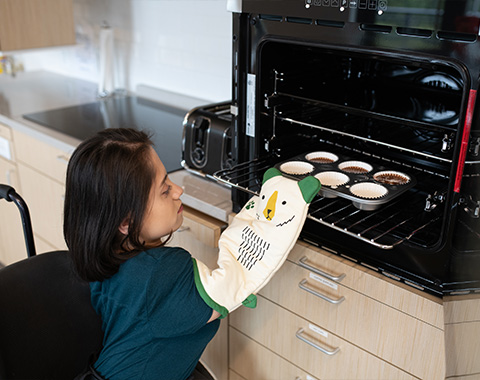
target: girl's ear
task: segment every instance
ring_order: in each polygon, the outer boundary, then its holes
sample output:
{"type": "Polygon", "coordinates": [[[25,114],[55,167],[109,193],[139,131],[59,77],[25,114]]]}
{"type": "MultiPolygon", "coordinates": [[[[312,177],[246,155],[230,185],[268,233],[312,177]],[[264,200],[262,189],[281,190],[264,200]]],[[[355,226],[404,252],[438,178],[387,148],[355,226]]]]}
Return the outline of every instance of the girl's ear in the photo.
{"type": "Polygon", "coordinates": [[[129,231],[129,219],[127,218],[125,218],[122,222],[120,226],[119,225],[119,230],[123,235],[127,236],[129,231]]]}

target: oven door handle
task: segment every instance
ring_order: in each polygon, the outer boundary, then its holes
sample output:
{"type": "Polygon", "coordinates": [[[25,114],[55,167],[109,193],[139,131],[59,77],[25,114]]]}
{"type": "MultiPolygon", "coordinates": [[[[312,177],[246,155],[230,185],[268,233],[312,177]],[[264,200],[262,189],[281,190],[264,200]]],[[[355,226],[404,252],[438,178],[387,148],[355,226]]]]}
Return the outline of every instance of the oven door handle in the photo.
{"type": "Polygon", "coordinates": [[[299,287],[304,290],[328,302],[334,304],[338,304],[342,303],[345,299],[344,295],[337,299],[333,299],[326,296],[304,285],[307,283],[307,279],[303,279],[299,284],[299,287]]]}
{"type": "Polygon", "coordinates": [[[302,335],[305,329],[301,328],[296,332],[296,337],[302,341],[306,343],[320,351],[325,354],[330,356],[334,355],[340,351],[340,348],[338,347],[333,350],[329,350],[325,348],[324,348],[317,344],[309,340],[302,335]]]}
{"type": "Polygon", "coordinates": [[[325,277],[333,281],[340,282],[346,277],[346,274],[344,273],[338,276],[332,275],[321,270],[306,263],[307,259],[308,259],[306,255],[299,260],[299,265],[304,268],[309,270],[315,273],[325,277]]]}

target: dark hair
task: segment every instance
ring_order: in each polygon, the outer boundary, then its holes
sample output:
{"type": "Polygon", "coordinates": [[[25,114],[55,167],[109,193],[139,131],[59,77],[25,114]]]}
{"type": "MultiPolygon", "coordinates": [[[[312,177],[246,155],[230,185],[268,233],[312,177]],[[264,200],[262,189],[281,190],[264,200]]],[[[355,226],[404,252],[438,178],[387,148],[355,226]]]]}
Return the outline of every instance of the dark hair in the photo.
{"type": "Polygon", "coordinates": [[[64,236],[76,269],[80,277],[87,281],[101,281],[114,275],[124,261],[146,249],[145,243],[138,240],[155,175],[149,156],[150,148],[153,144],[148,135],[135,129],[119,128],[105,129],[80,144],[74,152],[69,162],[67,171],[64,210],[64,236]],[[118,229],[125,220],[129,221],[128,236],[123,235],[118,229]]]}

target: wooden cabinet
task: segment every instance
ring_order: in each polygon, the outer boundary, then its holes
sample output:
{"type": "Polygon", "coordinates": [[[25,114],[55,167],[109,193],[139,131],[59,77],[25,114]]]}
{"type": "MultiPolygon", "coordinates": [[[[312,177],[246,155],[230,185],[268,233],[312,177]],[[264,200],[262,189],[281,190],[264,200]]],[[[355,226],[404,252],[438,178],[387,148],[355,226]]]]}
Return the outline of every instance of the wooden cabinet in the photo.
{"type": "Polygon", "coordinates": [[[22,190],[22,196],[28,204],[30,210],[37,251],[41,253],[43,248],[50,249],[66,249],[63,233],[63,212],[65,177],[70,152],[66,152],[23,133],[14,131],[14,139],[20,183],[22,190]]]}
{"type": "Polygon", "coordinates": [[[392,301],[388,292],[401,289],[397,285],[390,290],[391,284],[387,281],[370,275],[347,262],[325,255],[325,251],[317,250],[298,243],[288,258],[292,260],[286,263],[275,278],[261,293],[271,300],[292,311],[303,316],[312,322],[392,364],[422,379],[438,379],[444,377],[444,373],[441,369],[444,364],[444,342],[443,323],[437,326],[424,322],[421,318],[437,322],[443,319],[443,311],[441,303],[411,292],[404,294],[402,305],[413,311],[418,310],[416,316],[388,304],[398,302],[399,295],[392,301]],[[330,280],[327,276],[335,277],[344,274],[344,278],[340,280],[330,280]],[[371,282],[368,288],[361,286],[366,281],[371,282]],[[424,304],[423,308],[413,308],[418,303],[424,304]],[[336,270],[332,273],[328,269],[336,266],[336,270]]]}
{"type": "Polygon", "coordinates": [[[232,335],[230,345],[241,352],[253,342],[271,351],[270,355],[276,355],[296,367],[288,376],[284,371],[275,373],[278,369],[266,366],[260,360],[254,365],[249,363],[252,359],[252,352],[247,355],[248,361],[238,363],[238,357],[231,355],[232,370],[249,379],[285,379],[301,377],[306,373],[317,379],[416,379],[412,375],[373,355],[336,335],[330,331],[285,309],[265,298],[258,299],[257,310],[243,308],[230,316],[231,326],[248,337],[244,339],[254,341],[246,343],[241,340],[235,340],[235,335],[232,335]]]}
{"type": "MultiPolygon", "coordinates": [[[[185,206],[183,211],[184,219],[182,227],[174,234],[172,239],[167,245],[184,247],[191,255],[201,261],[212,269],[217,268],[218,248],[218,240],[223,229],[226,225],[225,223],[202,213],[185,206]]],[[[221,321],[219,330],[202,355],[201,362],[216,376],[217,380],[224,380],[228,379],[228,317],[221,321]]]]}
{"type": "Polygon", "coordinates": [[[253,359],[248,350],[263,348],[271,355],[296,366],[297,374],[293,377],[280,374],[277,379],[302,378],[302,371],[313,378],[344,379],[445,379],[445,351],[443,305],[441,300],[402,286],[397,283],[318,248],[299,242],[291,252],[287,261],[260,294],[257,309],[242,308],[230,315],[230,327],[239,333],[230,335],[230,369],[248,380],[273,378],[258,362],[253,368],[241,358],[253,359]]]}
{"type": "Polygon", "coordinates": [[[0,51],[6,51],[75,44],[75,37],[72,0],[0,0],[0,51]]]}
{"type": "MultiPolygon", "coordinates": [[[[26,249],[24,239],[21,216],[17,206],[12,202],[8,202],[4,200],[0,200],[0,265],[7,265],[27,257],[26,249]]],[[[14,160],[14,156],[11,129],[5,125],[0,124],[0,183],[11,186],[19,193],[21,190],[19,185],[17,165],[14,160]]]]}

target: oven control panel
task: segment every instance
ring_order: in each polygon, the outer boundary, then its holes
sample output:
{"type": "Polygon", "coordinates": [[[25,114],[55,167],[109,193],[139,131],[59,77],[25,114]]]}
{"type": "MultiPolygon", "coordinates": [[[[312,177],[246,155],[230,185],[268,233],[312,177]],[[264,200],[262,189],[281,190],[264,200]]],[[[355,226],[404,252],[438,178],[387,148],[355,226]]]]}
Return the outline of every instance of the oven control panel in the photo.
{"type": "Polygon", "coordinates": [[[239,12],[255,14],[268,17],[273,20],[293,20],[299,23],[308,23],[309,19],[322,21],[331,20],[345,22],[356,22],[373,23],[381,16],[381,22],[390,25],[402,25],[412,27],[413,23],[424,28],[436,30],[440,26],[470,34],[468,23],[474,23],[478,32],[478,12],[479,8],[478,1],[440,0],[432,0],[419,2],[404,0],[274,0],[228,0],[239,4],[239,12]],[[452,23],[456,25],[448,25],[452,23]]]}
{"type": "Polygon", "coordinates": [[[319,7],[338,8],[340,12],[342,12],[348,9],[356,9],[372,11],[378,12],[380,14],[387,10],[388,2],[387,0],[304,0],[305,8],[315,7],[319,7]]]}

